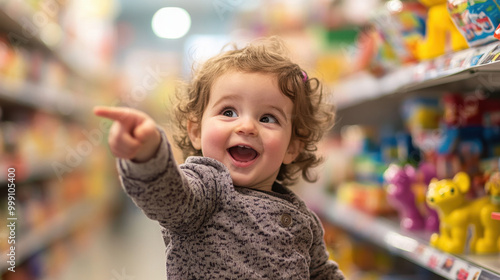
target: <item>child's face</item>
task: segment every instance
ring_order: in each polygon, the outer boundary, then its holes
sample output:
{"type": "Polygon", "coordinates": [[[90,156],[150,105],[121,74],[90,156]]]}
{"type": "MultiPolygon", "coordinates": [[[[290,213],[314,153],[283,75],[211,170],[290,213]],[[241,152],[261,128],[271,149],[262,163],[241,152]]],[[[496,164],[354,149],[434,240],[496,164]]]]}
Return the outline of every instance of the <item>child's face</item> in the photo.
{"type": "Polygon", "coordinates": [[[282,163],[287,164],[291,163],[299,153],[300,145],[298,140],[291,141],[293,103],[289,98],[283,95],[279,89],[276,77],[259,73],[229,72],[219,77],[212,86],[210,98],[201,120],[201,125],[193,123],[188,124],[188,130],[190,138],[194,147],[202,150],[203,156],[212,158],[221,162],[229,169],[234,185],[264,190],[271,190],[272,185],[276,178],[282,163]]]}

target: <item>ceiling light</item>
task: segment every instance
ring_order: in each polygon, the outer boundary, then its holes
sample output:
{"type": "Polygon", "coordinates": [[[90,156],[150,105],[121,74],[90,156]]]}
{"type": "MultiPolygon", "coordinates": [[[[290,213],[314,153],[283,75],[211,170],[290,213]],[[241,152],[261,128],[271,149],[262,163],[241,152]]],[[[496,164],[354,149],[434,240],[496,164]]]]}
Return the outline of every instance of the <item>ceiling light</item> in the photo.
{"type": "Polygon", "coordinates": [[[189,30],[191,25],[191,19],[189,13],[185,10],[181,8],[175,7],[166,7],[162,8],[155,13],[152,19],[152,27],[153,31],[157,36],[161,38],[176,39],[183,37],[189,30]]]}

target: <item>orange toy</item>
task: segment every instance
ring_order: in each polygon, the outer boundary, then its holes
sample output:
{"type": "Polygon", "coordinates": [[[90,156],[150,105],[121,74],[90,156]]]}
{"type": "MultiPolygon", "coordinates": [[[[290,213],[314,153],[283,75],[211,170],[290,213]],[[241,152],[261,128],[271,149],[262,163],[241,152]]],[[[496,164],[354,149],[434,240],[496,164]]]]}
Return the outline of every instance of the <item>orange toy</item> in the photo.
{"type": "Polygon", "coordinates": [[[434,58],[443,54],[449,50],[457,51],[463,49],[468,48],[468,43],[456,27],[451,18],[447,9],[447,0],[418,0],[429,8],[426,24],[426,36],[425,41],[421,42],[417,45],[417,55],[418,59],[422,60],[434,58]]]}

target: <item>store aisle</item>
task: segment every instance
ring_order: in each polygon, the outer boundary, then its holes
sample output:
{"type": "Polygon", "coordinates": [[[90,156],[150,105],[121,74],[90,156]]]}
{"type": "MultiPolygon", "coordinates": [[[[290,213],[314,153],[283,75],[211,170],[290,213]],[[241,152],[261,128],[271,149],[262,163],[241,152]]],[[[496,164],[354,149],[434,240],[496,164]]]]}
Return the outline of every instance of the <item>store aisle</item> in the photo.
{"type": "Polygon", "coordinates": [[[128,208],[120,218],[106,225],[97,231],[89,248],[77,256],[65,270],[65,272],[61,275],[60,280],[86,280],[90,279],[97,280],[137,280],[146,279],[150,280],[165,279],[165,258],[164,254],[165,246],[160,232],[158,223],[149,219],[133,206],[129,204],[128,208]]]}

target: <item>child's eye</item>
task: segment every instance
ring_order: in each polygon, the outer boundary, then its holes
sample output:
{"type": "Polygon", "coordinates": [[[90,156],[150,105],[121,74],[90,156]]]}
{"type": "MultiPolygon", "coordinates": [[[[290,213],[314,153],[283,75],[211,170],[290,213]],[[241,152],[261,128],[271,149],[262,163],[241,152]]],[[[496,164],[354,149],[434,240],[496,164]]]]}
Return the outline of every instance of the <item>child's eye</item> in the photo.
{"type": "Polygon", "coordinates": [[[279,123],[277,119],[277,118],[273,117],[275,116],[270,115],[267,115],[263,116],[260,120],[261,122],[266,123],[279,123]]]}
{"type": "Polygon", "coordinates": [[[221,114],[224,116],[229,117],[237,117],[237,115],[234,109],[224,109],[221,114]]]}

